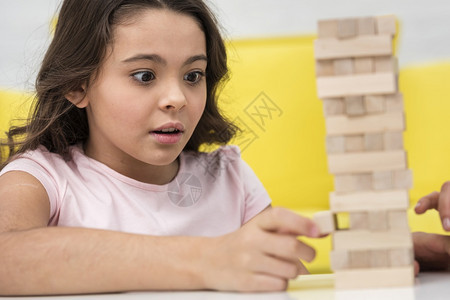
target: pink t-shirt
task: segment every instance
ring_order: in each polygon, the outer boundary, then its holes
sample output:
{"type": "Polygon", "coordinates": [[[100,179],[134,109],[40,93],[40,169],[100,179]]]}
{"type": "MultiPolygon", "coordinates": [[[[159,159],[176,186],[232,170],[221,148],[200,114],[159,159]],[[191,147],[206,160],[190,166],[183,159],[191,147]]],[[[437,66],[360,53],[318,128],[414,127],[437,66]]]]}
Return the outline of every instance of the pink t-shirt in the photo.
{"type": "Polygon", "coordinates": [[[263,186],[249,166],[240,158],[239,149],[234,146],[226,146],[210,153],[181,152],[178,175],[170,183],[163,185],[156,185],[140,182],[125,176],[99,162],[84,155],[82,148],[74,146],[70,149],[73,159],[67,163],[59,155],[49,152],[43,147],[25,154],[10,163],[1,171],[0,175],[13,170],[25,171],[38,179],[47,191],[50,203],[50,215],[49,226],[62,226],[106,229],[134,233],[168,236],[172,235],[215,236],[225,234],[236,230],[270,204],[270,198],[263,186]]]}

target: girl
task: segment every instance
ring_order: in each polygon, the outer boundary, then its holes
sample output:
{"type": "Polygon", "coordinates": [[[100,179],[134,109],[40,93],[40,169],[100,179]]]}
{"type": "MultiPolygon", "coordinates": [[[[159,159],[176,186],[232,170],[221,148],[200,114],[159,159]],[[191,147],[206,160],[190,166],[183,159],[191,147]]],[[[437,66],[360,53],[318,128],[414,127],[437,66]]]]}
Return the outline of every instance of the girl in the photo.
{"type": "Polygon", "coordinates": [[[243,291],[270,291],[286,289],[287,281],[305,271],[298,258],[311,261],[315,251],[297,239],[299,235],[318,237],[318,229],[312,221],[283,209],[271,208],[268,195],[252,171],[241,159],[235,147],[224,146],[209,154],[199,152],[200,144],[227,144],[237,129],[222,117],[217,108],[217,88],[227,73],[226,51],[214,19],[202,0],[65,0],[62,5],[54,38],[45,57],[36,82],[36,102],[29,122],[24,126],[9,130],[9,153],[0,175],[0,295],[90,293],[139,290],[209,289],[243,291]]]}

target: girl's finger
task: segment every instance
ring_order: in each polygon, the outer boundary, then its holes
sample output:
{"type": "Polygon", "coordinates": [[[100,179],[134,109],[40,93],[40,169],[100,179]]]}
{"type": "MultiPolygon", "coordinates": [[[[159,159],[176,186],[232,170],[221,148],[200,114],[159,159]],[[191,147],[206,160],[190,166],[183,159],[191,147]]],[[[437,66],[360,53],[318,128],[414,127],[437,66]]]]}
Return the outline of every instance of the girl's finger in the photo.
{"type": "Polygon", "coordinates": [[[281,233],[298,236],[319,237],[319,229],[315,223],[311,220],[307,218],[301,216],[289,210],[275,207],[276,208],[271,208],[261,214],[258,220],[258,224],[263,230],[281,233]]]}
{"type": "Polygon", "coordinates": [[[300,259],[310,262],[315,258],[316,253],[314,248],[299,240],[294,236],[275,233],[270,233],[266,233],[266,238],[262,239],[263,243],[261,246],[262,251],[267,254],[273,256],[281,258],[292,262],[296,262],[300,259]]]}
{"type": "Polygon", "coordinates": [[[298,276],[299,270],[298,260],[294,262],[284,260],[280,258],[270,256],[262,254],[255,257],[252,261],[251,265],[248,266],[250,270],[253,270],[254,272],[268,275],[284,279],[293,279],[298,276]]]}

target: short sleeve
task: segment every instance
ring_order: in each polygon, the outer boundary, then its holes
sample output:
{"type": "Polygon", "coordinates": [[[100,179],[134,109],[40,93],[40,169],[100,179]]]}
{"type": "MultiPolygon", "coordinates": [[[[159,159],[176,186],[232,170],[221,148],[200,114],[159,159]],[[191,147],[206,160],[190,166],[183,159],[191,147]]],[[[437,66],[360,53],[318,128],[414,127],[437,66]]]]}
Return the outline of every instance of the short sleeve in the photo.
{"type": "Polygon", "coordinates": [[[27,157],[21,157],[14,160],[5,166],[0,172],[0,176],[8,172],[13,171],[20,171],[25,172],[31,175],[37,179],[43,186],[47,192],[50,204],[50,219],[56,214],[57,208],[57,196],[58,194],[55,182],[52,178],[48,171],[41,165],[37,162],[27,157]]]}
{"type": "Polygon", "coordinates": [[[245,197],[245,213],[243,223],[245,224],[254,217],[271,204],[271,200],[269,195],[262,183],[254,172],[251,168],[245,161],[241,160],[241,165],[242,179],[244,183],[245,197]]]}
{"type": "Polygon", "coordinates": [[[254,217],[271,204],[271,199],[262,183],[252,169],[241,157],[240,149],[236,146],[231,145],[223,147],[219,150],[220,155],[225,163],[230,163],[229,166],[232,166],[238,177],[244,194],[244,212],[242,222],[244,224],[254,217]]]}

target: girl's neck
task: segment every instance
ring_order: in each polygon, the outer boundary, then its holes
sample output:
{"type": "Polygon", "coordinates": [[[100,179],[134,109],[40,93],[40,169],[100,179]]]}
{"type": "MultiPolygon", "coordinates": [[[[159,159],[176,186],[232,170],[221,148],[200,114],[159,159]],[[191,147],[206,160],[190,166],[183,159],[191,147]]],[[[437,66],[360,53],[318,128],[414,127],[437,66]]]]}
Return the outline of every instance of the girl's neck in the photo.
{"type": "Polygon", "coordinates": [[[179,167],[180,166],[179,157],[169,164],[163,166],[147,164],[130,157],[127,159],[119,160],[115,158],[108,159],[108,155],[96,155],[95,150],[88,148],[85,143],[83,147],[84,154],[90,158],[99,161],[115,171],[125,176],[144,183],[159,185],[167,184],[173,180],[178,173],[179,167]]]}

